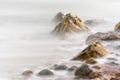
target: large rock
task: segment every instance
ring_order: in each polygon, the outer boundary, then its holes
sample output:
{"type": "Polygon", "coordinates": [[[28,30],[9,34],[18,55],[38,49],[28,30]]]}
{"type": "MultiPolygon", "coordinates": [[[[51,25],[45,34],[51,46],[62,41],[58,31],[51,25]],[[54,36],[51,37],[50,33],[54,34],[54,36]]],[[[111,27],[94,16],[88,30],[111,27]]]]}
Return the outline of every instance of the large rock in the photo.
{"type": "Polygon", "coordinates": [[[83,65],[77,68],[74,74],[76,74],[74,75],[82,78],[89,78],[89,76],[92,71],[88,65],[87,64],[83,64],[83,65]]]}
{"type": "Polygon", "coordinates": [[[120,32],[120,22],[116,24],[114,29],[116,32],[120,32]]]}
{"type": "Polygon", "coordinates": [[[53,33],[57,35],[65,37],[66,36],[70,34],[71,33],[82,32],[89,31],[89,30],[88,26],[83,23],[74,13],[62,14],[64,13],[58,13],[53,20],[53,21],[57,22],[61,22],[57,24],[57,25],[52,32],[53,33]]]}
{"type": "Polygon", "coordinates": [[[74,56],[73,60],[86,60],[90,58],[96,58],[104,56],[109,54],[109,51],[99,42],[94,42],[92,43],[86,48],[75,57],[74,56]]]}
{"type": "Polygon", "coordinates": [[[84,23],[87,25],[91,26],[98,25],[102,24],[106,22],[104,19],[89,19],[91,20],[86,20],[84,23]]]}
{"type": "Polygon", "coordinates": [[[120,40],[120,34],[116,32],[112,31],[110,31],[105,33],[101,32],[98,32],[89,36],[88,37],[86,41],[86,43],[91,43],[95,41],[105,40],[103,41],[110,40],[120,40]]]}

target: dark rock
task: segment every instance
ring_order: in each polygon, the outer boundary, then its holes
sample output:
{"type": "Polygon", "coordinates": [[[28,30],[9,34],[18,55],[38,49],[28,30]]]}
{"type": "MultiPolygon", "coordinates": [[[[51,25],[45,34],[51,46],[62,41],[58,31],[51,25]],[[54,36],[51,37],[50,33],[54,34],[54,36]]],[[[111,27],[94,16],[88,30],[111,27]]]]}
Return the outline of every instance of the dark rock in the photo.
{"type": "Polygon", "coordinates": [[[100,72],[91,72],[89,75],[90,80],[91,79],[98,78],[102,76],[102,73],[100,72]]]}
{"type": "Polygon", "coordinates": [[[74,76],[78,76],[84,78],[88,78],[90,73],[92,72],[92,71],[87,64],[83,64],[82,66],[77,68],[74,74],[76,75],[74,76]]]}
{"type": "Polygon", "coordinates": [[[84,23],[87,25],[92,26],[102,24],[107,22],[103,19],[92,19],[90,20],[86,20],[84,23]]]}
{"type": "Polygon", "coordinates": [[[96,64],[98,62],[96,61],[92,58],[89,59],[85,61],[87,62],[85,63],[90,64],[96,64]]]}
{"type": "Polygon", "coordinates": [[[110,31],[105,33],[99,32],[98,32],[89,36],[88,37],[86,41],[86,43],[91,43],[95,41],[105,40],[103,41],[110,40],[120,40],[120,34],[116,32],[112,31],[110,31]]]}
{"type": "Polygon", "coordinates": [[[89,30],[89,29],[87,25],[86,25],[73,13],[64,14],[64,15],[60,13],[58,14],[61,15],[61,16],[56,16],[56,18],[58,18],[58,20],[61,20],[59,24],[56,26],[52,32],[53,33],[56,35],[63,37],[65,37],[71,33],[80,32],[90,31],[89,30]],[[62,19],[63,18],[62,20],[61,17],[62,15],[62,19]],[[60,17],[60,19],[59,18],[60,17]]]}
{"type": "Polygon", "coordinates": [[[75,66],[72,66],[67,70],[70,71],[74,71],[79,67],[75,66]]]}
{"type": "Polygon", "coordinates": [[[51,71],[47,69],[45,69],[41,71],[38,73],[38,76],[51,76],[55,74],[51,71]]]}
{"type": "Polygon", "coordinates": [[[23,76],[30,77],[34,74],[33,73],[31,70],[26,70],[28,71],[24,71],[22,74],[23,76]]]}
{"type": "Polygon", "coordinates": [[[114,31],[119,32],[120,32],[120,22],[116,24],[114,30],[114,31]]]}
{"type": "Polygon", "coordinates": [[[109,54],[108,50],[99,42],[94,42],[91,44],[81,52],[75,57],[74,56],[73,60],[86,60],[90,58],[96,58],[104,56],[109,54]]]}
{"type": "Polygon", "coordinates": [[[68,68],[68,66],[64,64],[59,64],[61,65],[55,65],[54,68],[56,70],[67,70],[68,68]]]}

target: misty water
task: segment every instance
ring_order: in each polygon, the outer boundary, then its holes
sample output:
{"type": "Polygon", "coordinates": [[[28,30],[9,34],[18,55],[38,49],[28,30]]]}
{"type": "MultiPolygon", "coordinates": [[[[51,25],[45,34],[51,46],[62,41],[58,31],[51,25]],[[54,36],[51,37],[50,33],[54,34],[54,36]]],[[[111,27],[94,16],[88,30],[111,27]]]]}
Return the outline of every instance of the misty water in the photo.
{"type": "MultiPolygon", "coordinates": [[[[38,80],[35,75],[41,70],[47,68],[49,68],[55,64],[64,63],[69,64],[67,65],[77,64],[69,60],[74,56],[75,56],[87,46],[85,43],[86,38],[89,34],[85,33],[81,33],[71,36],[68,38],[63,40],[51,35],[50,32],[54,29],[55,25],[51,23],[52,18],[60,11],[65,12],[74,12],[78,16],[84,21],[88,19],[105,19],[107,22],[104,24],[99,25],[90,27],[91,31],[91,33],[112,31],[113,30],[116,23],[120,21],[119,17],[120,11],[120,1],[118,0],[90,0],[92,1],[86,0],[78,0],[80,1],[71,0],[67,1],[63,0],[58,1],[56,0],[26,0],[27,1],[21,0],[0,0],[0,80],[25,80],[20,78],[20,76],[22,72],[29,69],[34,71],[35,72],[34,76],[36,77],[29,80],[38,80]]],[[[107,48],[109,50],[112,52],[119,53],[120,51],[120,50],[114,49],[110,46],[119,46],[120,42],[119,41],[115,42],[114,41],[112,42],[103,42],[103,43],[107,48]]],[[[67,73],[61,74],[60,72],[56,72],[57,75],[64,77],[67,73]]],[[[114,55],[111,55],[107,57],[114,57],[118,59],[118,63],[120,59],[114,55]]],[[[103,60],[99,60],[99,62],[104,63],[105,59],[101,59],[103,60]]],[[[48,80],[54,80],[52,79],[45,79],[48,80]]],[[[39,78],[39,80],[44,80],[40,78],[39,78]]]]}

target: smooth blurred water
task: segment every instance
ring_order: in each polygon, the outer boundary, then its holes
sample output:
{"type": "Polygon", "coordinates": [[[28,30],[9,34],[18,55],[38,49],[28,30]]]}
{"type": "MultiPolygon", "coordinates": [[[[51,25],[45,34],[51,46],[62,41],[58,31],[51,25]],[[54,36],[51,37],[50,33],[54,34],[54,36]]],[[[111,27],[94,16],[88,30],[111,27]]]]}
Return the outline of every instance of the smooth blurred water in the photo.
{"type": "Polygon", "coordinates": [[[46,67],[46,68],[51,66],[56,63],[65,63],[68,61],[79,52],[87,46],[84,43],[88,34],[81,34],[73,35],[72,37],[65,40],[62,40],[58,38],[56,38],[50,34],[55,25],[54,26],[51,22],[52,19],[56,14],[57,13],[61,11],[66,12],[73,12],[76,14],[84,21],[88,19],[106,19],[108,22],[105,24],[100,25],[95,27],[91,27],[91,32],[94,33],[99,31],[104,32],[113,30],[115,25],[120,19],[119,20],[120,8],[120,1],[118,0],[90,0],[92,1],[86,0],[78,0],[80,1],[71,0],[67,1],[63,0],[33,0],[0,0],[0,80],[9,80],[14,77],[15,77],[25,70],[25,69],[40,70],[46,67]]]}

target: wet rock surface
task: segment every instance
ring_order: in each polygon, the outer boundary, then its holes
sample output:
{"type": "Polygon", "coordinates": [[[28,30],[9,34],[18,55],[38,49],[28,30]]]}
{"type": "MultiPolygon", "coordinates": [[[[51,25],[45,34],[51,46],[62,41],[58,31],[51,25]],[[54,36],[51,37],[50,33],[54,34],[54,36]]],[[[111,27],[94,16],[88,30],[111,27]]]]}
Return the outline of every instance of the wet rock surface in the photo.
{"type": "Polygon", "coordinates": [[[101,32],[98,32],[89,36],[88,37],[86,41],[86,43],[91,43],[95,41],[100,41],[101,40],[105,41],[108,40],[106,41],[111,40],[120,40],[120,34],[116,32],[112,31],[110,31],[105,33],[101,32]]]}
{"type": "Polygon", "coordinates": [[[31,77],[33,75],[33,71],[29,70],[27,70],[23,72],[22,75],[26,77],[31,77]]]}
{"type": "Polygon", "coordinates": [[[109,54],[109,52],[100,42],[96,41],[97,42],[94,42],[91,44],[81,52],[75,57],[71,60],[86,60],[90,58],[98,58],[109,54]]]}
{"type": "Polygon", "coordinates": [[[53,76],[55,74],[53,72],[48,69],[45,69],[41,71],[36,75],[41,76],[53,76]]]}
{"type": "Polygon", "coordinates": [[[83,23],[82,20],[77,17],[74,13],[70,13],[63,15],[62,13],[58,13],[55,17],[55,22],[56,20],[57,22],[59,19],[60,23],[58,24],[57,25],[52,32],[53,33],[56,35],[58,35],[62,37],[66,37],[67,35],[71,33],[82,32],[89,31],[89,30],[88,26],[83,23]],[[56,19],[58,19],[57,21],[56,19]]]}

